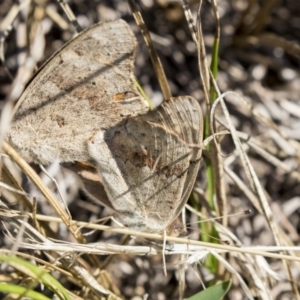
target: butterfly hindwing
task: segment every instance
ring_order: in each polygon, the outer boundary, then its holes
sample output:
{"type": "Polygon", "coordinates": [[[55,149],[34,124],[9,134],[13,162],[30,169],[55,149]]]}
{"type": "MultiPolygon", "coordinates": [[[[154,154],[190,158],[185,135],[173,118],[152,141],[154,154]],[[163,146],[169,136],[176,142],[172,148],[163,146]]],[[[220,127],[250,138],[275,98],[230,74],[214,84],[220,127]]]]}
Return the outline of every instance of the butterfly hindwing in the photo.
{"type": "Polygon", "coordinates": [[[195,99],[189,96],[180,96],[166,101],[155,111],[150,112],[142,118],[151,118],[157,124],[161,124],[180,137],[186,144],[189,148],[190,152],[190,161],[187,173],[184,179],[184,186],[181,193],[181,200],[174,215],[174,219],[178,216],[189,197],[196,179],[200,165],[200,161],[202,153],[202,144],[201,146],[203,135],[203,117],[201,109],[199,105],[195,99]]]}
{"type": "Polygon", "coordinates": [[[201,152],[200,148],[191,147],[188,142],[192,144],[198,143],[201,139],[202,129],[202,115],[198,104],[195,100],[185,97],[168,101],[156,110],[148,114],[124,120],[114,127],[107,130],[105,134],[96,135],[89,144],[90,153],[97,163],[97,168],[101,176],[106,190],[119,219],[123,224],[137,230],[152,232],[161,232],[171,224],[181,211],[193,186],[198,171],[201,152]],[[186,135],[191,136],[190,141],[182,139],[186,135]],[[172,130],[180,128],[180,133],[172,130]],[[194,128],[189,130],[192,122],[194,128]]]}

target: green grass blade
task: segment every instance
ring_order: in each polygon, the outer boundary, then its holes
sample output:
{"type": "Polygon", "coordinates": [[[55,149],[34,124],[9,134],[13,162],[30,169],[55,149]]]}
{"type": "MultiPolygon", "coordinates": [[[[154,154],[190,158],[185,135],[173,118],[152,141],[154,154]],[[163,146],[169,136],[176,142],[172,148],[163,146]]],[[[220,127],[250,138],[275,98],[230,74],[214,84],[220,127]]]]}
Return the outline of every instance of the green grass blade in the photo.
{"type": "MultiPolygon", "coordinates": [[[[215,189],[214,174],[213,165],[209,157],[206,160],[206,166],[207,188],[207,193],[208,203],[211,209],[214,211],[216,210],[214,201],[215,189]]],[[[208,222],[201,222],[201,231],[202,233],[201,238],[203,241],[215,243],[219,238],[218,233],[213,224],[209,224],[208,222]]],[[[212,53],[212,59],[210,67],[214,78],[217,79],[218,69],[218,60],[219,46],[219,37],[215,37],[212,53]]],[[[209,268],[213,273],[216,273],[218,268],[218,263],[215,257],[208,255],[204,265],[209,268]]],[[[211,135],[210,128],[210,123],[209,116],[207,113],[205,120],[205,138],[207,138],[211,135]]],[[[217,96],[216,92],[212,84],[211,86],[210,97],[212,103],[216,100],[217,96]]],[[[211,145],[209,144],[206,149],[210,153],[212,153],[211,145]]]]}
{"type": "Polygon", "coordinates": [[[13,256],[0,254],[0,262],[6,263],[11,267],[39,282],[46,286],[62,300],[69,300],[70,298],[68,294],[62,285],[52,276],[40,267],[20,258],[13,256]]]}
{"type": "Polygon", "coordinates": [[[39,293],[40,292],[33,291],[25,287],[12,284],[10,284],[0,283],[0,292],[5,293],[13,294],[23,298],[24,297],[29,298],[33,300],[51,300],[51,298],[49,298],[39,293]]]}
{"type": "Polygon", "coordinates": [[[139,83],[137,79],[135,79],[135,84],[137,88],[143,97],[147,102],[151,111],[152,109],[153,111],[154,107],[151,101],[144,91],[140,84],[139,83]]]}
{"type": "Polygon", "coordinates": [[[206,299],[213,300],[221,300],[228,292],[231,286],[232,282],[230,279],[229,281],[225,281],[210,287],[205,290],[198,293],[187,299],[188,300],[208,300],[206,299]]]}

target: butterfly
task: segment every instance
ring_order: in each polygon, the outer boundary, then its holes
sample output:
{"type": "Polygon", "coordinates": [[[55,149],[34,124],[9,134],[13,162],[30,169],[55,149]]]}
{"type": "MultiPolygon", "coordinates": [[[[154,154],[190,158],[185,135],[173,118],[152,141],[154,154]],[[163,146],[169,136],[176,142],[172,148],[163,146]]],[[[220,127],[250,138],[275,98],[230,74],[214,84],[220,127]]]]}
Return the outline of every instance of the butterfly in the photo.
{"type": "Polygon", "coordinates": [[[165,230],[168,234],[177,235],[177,218],[191,193],[199,168],[201,156],[201,148],[194,145],[201,145],[203,132],[203,119],[201,109],[197,101],[189,96],[171,98],[151,112],[148,105],[135,86],[133,71],[137,43],[134,35],[125,21],[118,20],[113,22],[100,23],[82,32],[51,57],[34,76],[16,105],[8,140],[27,161],[46,165],[56,160],[65,163],[81,177],[86,192],[94,199],[101,202],[114,211],[116,219],[129,228],[139,231],[161,233],[165,230]],[[101,197],[104,188],[107,197],[101,197]]]}

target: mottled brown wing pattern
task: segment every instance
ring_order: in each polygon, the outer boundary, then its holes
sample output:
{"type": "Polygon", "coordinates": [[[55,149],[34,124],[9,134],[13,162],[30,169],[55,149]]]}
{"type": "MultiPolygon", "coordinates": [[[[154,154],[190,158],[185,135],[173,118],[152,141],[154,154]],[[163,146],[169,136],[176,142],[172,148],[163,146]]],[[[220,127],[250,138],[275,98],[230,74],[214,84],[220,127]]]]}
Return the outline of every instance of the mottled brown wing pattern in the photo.
{"type": "Polygon", "coordinates": [[[198,169],[201,155],[201,149],[192,147],[176,133],[171,129],[180,128],[182,132],[190,130],[194,132],[188,134],[195,137],[191,144],[197,143],[201,140],[202,132],[202,117],[199,105],[195,100],[189,97],[173,98],[166,102],[156,110],[145,115],[125,120],[113,128],[108,129],[105,134],[98,134],[89,144],[90,153],[97,163],[97,167],[108,195],[117,214],[118,219],[125,225],[136,230],[151,232],[162,232],[171,224],[181,211],[193,186],[198,169]],[[194,128],[187,129],[192,123],[194,128]],[[199,134],[197,139],[195,133],[199,134]],[[184,107],[186,111],[182,111],[184,107]]]}
{"type": "Polygon", "coordinates": [[[148,106],[135,87],[133,76],[133,71],[136,47],[136,40],[127,23],[121,19],[116,21],[97,24],[81,33],[58,52],[45,64],[31,82],[21,97],[16,107],[9,138],[11,143],[27,161],[39,163],[48,164],[56,159],[65,162],[76,161],[91,162],[87,149],[87,140],[100,130],[113,126],[129,115],[136,115],[148,112],[148,106]]]}
{"type": "Polygon", "coordinates": [[[169,123],[171,127],[176,126],[176,123],[181,125],[179,125],[180,130],[176,129],[176,133],[186,142],[192,152],[190,158],[190,164],[187,173],[184,186],[180,205],[177,206],[177,210],[175,214],[176,216],[180,213],[189,197],[195,182],[198,172],[200,165],[200,160],[202,155],[202,151],[203,127],[203,117],[201,109],[199,105],[196,100],[188,96],[174,98],[170,111],[171,120],[174,120],[169,123]]]}
{"type": "Polygon", "coordinates": [[[35,76],[21,97],[16,107],[9,137],[10,141],[25,159],[29,162],[48,164],[58,159],[61,163],[80,162],[68,166],[80,176],[91,198],[99,200],[116,212],[116,217],[126,226],[140,231],[153,232],[171,231],[172,224],[181,211],[187,200],[195,181],[199,167],[201,152],[200,144],[202,140],[203,129],[201,108],[195,99],[187,96],[173,98],[165,102],[156,110],[149,112],[148,106],[135,87],[133,76],[133,65],[136,48],[136,40],[127,23],[121,20],[97,24],[79,35],[65,46],[50,59],[35,76]],[[104,197],[103,185],[108,197],[104,197]]]}

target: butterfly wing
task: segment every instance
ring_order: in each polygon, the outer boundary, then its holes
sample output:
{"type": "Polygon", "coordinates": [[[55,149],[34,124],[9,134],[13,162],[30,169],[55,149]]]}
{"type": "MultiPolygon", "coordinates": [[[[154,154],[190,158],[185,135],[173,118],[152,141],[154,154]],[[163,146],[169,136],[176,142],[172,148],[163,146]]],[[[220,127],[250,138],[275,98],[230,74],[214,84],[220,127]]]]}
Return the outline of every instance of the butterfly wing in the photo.
{"type": "Polygon", "coordinates": [[[147,112],[148,106],[135,87],[133,76],[133,71],[136,46],[136,40],[127,23],[122,20],[97,24],[78,35],[51,58],[36,75],[22,95],[16,107],[12,123],[9,139],[12,144],[28,162],[47,164],[56,159],[63,162],[80,161],[89,162],[90,160],[87,150],[87,140],[100,130],[104,130],[116,124],[129,115],[133,116],[147,112]]]}
{"type": "MultiPolygon", "coordinates": [[[[202,153],[201,145],[203,137],[203,117],[201,108],[195,99],[189,96],[182,96],[180,97],[172,98],[162,104],[160,108],[156,111],[150,112],[147,117],[151,115],[151,117],[156,124],[160,124],[175,134],[183,140],[189,148],[190,153],[189,160],[189,165],[186,173],[182,180],[185,184],[180,192],[180,197],[177,198],[176,209],[173,213],[173,221],[180,214],[190,195],[196,179],[199,170],[202,153]]],[[[143,118],[147,116],[142,116],[143,118]]]]}
{"type": "Polygon", "coordinates": [[[168,227],[178,215],[186,201],[194,183],[196,175],[198,171],[201,152],[199,148],[195,149],[188,144],[190,140],[194,143],[201,139],[202,127],[202,117],[200,107],[194,99],[187,97],[169,100],[156,110],[145,115],[127,119],[103,133],[98,134],[89,142],[89,153],[97,163],[97,168],[102,180],[109,198],[122,223],[136,230],[151,232],[161,232],[168,227]],[[186,134],[186,141],[182,138],[186,134]],[[182,110],[186,106],[186,111],[182,110]]]}

